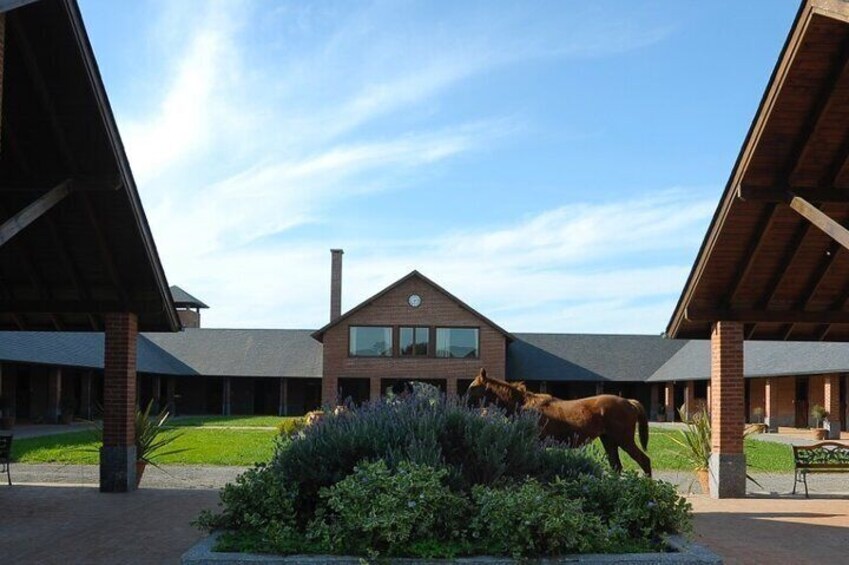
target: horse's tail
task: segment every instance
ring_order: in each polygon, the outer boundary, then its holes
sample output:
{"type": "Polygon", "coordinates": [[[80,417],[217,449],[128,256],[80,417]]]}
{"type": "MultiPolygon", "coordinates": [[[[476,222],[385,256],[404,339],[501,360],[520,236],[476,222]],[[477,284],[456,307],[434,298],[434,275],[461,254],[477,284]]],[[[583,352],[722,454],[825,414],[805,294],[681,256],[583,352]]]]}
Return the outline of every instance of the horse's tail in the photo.
{"type": "Polygon", "coordinates": [[[629,403],[633,406],[637,413],[640,441],[644,450],[646,450],[648,446],[649,435],[648,420],[644,407],[639,401],[632,399],[628,399],[629,403]]]}

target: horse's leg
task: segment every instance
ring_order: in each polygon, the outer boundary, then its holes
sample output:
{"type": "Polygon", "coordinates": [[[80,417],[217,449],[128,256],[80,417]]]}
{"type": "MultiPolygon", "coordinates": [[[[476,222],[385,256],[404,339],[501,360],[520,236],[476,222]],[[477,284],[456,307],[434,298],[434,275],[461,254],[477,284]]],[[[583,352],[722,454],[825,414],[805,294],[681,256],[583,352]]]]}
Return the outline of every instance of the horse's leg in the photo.
{"type": "Polygon", "coordinates": [[[650,459],[635,443],[633,435],[632,435],[625,438],[621,445],[622,449],[637,463],[648,477],[652,477],[651,463],[650,459]]]}
{"type": "Polygon", "coordinates": [[[618,447],[615,441],[606,435],[600,435],[600,439],[604,447],[610,466],[617,474],[622,472],[622,466],[618,451],[618,447]]]}

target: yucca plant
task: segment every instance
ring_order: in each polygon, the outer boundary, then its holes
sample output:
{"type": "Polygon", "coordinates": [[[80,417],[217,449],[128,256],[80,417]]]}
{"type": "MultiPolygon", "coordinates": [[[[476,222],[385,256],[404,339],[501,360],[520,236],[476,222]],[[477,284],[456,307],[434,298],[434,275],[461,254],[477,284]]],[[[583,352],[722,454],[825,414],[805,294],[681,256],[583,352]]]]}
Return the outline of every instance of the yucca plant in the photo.
{"type": "MultiPolygon", "coordinates": [[[[680,437],[670,437],[671,440],[681,448],[680,454],[696,474],[701,484],[703,490],[706,494],[712,447],[711,436],[712,432],[710,416],[705,406],[687,419],[682,409],[679,413],[686,427],[679,431],[680,437]]],[[[757,485],[761,486],[752,476],[747,473],[746,478],[757,485]]],[[[744,440],[754,430],[748,429],[743,432],[744,440]]]]}
{"type": "Polygon", "coordinates": [[[173,432],[166,436],[162,434],[166,430],[165,425],[170,417],[168,410],[164,409],[152,418],[150,414],[153,406],[153,400],[151,400],[144,411],[137,409],[135,418],[136,438],[136,457],[137,461],[151,464],[158,468],[155,458],[183,452],[187,449],[173,449],[169,451],[162,451],[168,446],[181,437],[183,434],[179,432],[173,432]]]}

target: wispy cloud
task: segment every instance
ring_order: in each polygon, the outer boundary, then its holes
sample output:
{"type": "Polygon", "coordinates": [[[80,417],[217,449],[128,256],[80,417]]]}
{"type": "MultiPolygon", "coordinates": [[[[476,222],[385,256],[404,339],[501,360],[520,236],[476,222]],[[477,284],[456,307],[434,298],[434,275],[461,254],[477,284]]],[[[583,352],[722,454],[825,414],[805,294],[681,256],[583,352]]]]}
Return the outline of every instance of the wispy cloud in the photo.
{"type": "Polygon", "coordinates": [[[327,247],[342,245],[348,249],[344,297],[348,307],[416,267],[513,329],[565,330],[592,327],[618,313],[641,313],[633,327],[656,332],[652,316],[682,284],[687,261],[655,259],[634,262],[634,255],[681,253],[692,245],[692,229],[704,223],[711,210],[708,202],[686,203],[680,192],[662,192],[621,203],[572,204],[546,211],[526,210],[523,217],[494,226],[474,225],[451,231],[424,231],[419,237],[387,236],[362,219],[358,237],[338,241],[332,231],[333,220],[347,216],[351,202],[407,189],[436,168],[515,141],[533,128],[520,115],[482,112],[475,107],[455,112],[445,103],[445,94],[511,66],[568,58],[606,57],[645,47],[666,38],[671,28],[647,23],[636,16],[599,18],[595,6],[546,10],[557,17],[541,17],[533,7],[518,5],[497,10],[445,6],[445,16],[434,17],[427,3],[287,3],[271,6],[246,2],[217,2],[200,4],[171,3],[150,31],[164,58],[158,100],[133,113],[117,111],[124,138],[169,278],[215,306],[206,318],[215,325],[275,327],[316,326],[326,319],[327,247]],[[322,226],[308,237],[284,237],[302,226],[322,226]]]}

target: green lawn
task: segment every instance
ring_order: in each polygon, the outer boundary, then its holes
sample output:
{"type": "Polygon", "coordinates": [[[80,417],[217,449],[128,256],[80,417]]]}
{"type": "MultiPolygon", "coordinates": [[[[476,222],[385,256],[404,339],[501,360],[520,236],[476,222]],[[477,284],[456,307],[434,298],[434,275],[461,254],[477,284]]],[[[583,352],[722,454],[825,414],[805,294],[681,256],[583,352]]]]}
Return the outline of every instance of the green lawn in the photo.
{"type": "MultiPolygon", "coordinates": [[[[164,433],[169,434],[182,434],[167,450],[185,449],[185,451],[162,457],[156,461],[161,464],[194,464],[247,466],[259,461],[268,461],[271,457],[277,432],[270,430],[229,430],[190,428],[182,428],[164,433]]],[[[84,431],[13,441],[12,460],[24,463],[43,463],[54,462],[74,464],[98,464],[98,445],[91,432],[84,431]]]]}
{"type": "Polygon", "coordinates": [[[187,416],[185,417],[177,417],[169,420],[167,425],[178,427],[204,427],[208,426],[223,427],[275,427],[283,421],[288,420],[297,420],[301,418],[288,417],[266,416],[187,416]]]}
{"type": "MultiPolygon", "coordinates": [[[[792,448],[788,445],[770,442],[747,439],[744,447],[751,473],[768,472],[793,472],[792,448]]],[[[677,470],[690,471],[686,463],[679,454],[681,448],[670,438],[679,435],[679,431],[651,429],[650,433],[648,454],[652,461],[652,467],[656,470],[677,470]]],[[[639,469],[635,462],[624,452],[619,452],[623,465],[627,469],[639,469]]]]}
{"type": "MultiPolygon", "coordinates": [[[[268,461],[272,454],[277,430],[229,429],[216,429],[208,427],[223,425],[236,427],[274,425],[284,419],[272,417],[199,417],[175,420],[173,424],[180,427],[165,433],[178,433],[182,436],[172,444],[171,448],[186,451],[162,457],[158,462],[165,464],[248,465],[261,461],[268,461]]],[[[80,464],[96,464],[98,460],[97,445],[91,432],[84,431],[44,437],[18,440],[13,443],[12,459],[24,463],[41,463],[54,462],[80,464]]],[[[752,440],[746,440],[745,449],[751,472],[792,472],[793,467],[791,447],[782,444],[752,440]]],[[[649,453],[654,470],[689,470],[678,453],[680,448],[670,439],[678,431],[651,429],[649,453]]],[[[638,469],[637,465],[623,452],[619,452],[625,469],[638,469]]],[[[596,448],[602,453],[601,446],[596,448]]]]}

